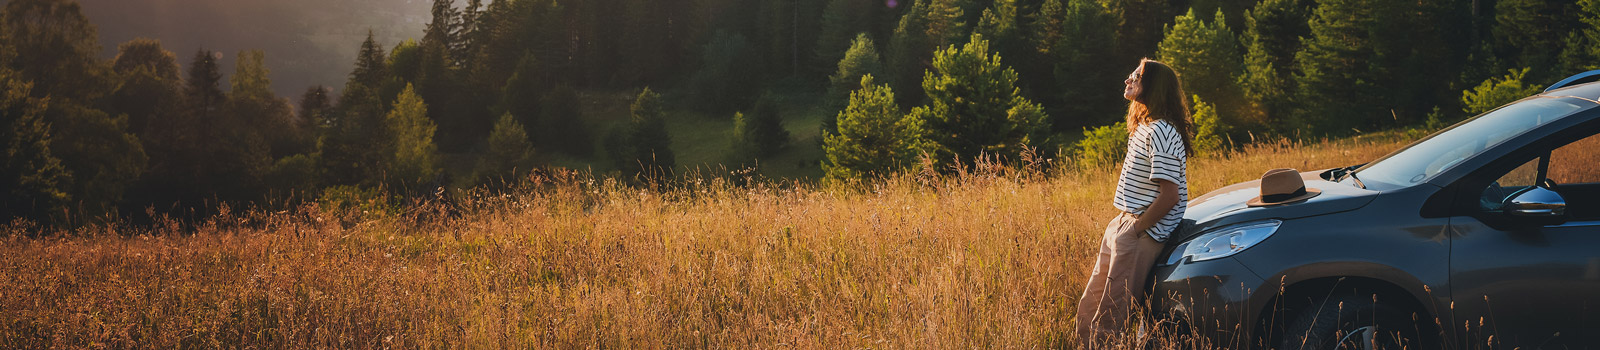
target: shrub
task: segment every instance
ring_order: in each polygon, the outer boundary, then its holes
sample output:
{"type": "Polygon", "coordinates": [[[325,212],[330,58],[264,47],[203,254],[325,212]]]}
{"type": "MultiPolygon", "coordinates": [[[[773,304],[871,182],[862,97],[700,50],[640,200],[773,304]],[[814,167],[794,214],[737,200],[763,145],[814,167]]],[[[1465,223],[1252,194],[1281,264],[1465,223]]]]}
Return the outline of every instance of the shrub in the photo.
{"type": "Polygon", "coordinates": [[[1080,165],[1090,167],[1114,165],[1122,161],[1127,148],[1129,136],[1125,122],[1119,122],[1114,124],[1084,130],[1084,138],[1075,143],[1075,160],[1080,165]]]}
{"type": "Polygon", "coordinates": [[[1530,85],[1523,82],[1525,75],[1529,72],[1530,68],[1524,68],[1520,70],[1514,69],[1509,70],[1507,75],[1500,77],[1493,77],[1484,81],[1473,89],[1464,91],[1461,100],[1463,104],[1463,110],[1468,115],[1477,115],[1540,92],[1539,87],[1530,85]]]}

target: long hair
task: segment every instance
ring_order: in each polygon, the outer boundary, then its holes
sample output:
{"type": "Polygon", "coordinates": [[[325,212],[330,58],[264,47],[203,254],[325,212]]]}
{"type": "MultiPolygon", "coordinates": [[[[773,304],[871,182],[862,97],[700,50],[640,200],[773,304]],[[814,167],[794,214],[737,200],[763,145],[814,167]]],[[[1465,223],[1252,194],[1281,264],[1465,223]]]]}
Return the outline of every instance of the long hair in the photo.
{"type": "Polygon", "coordinates": [[[1173,126],[1181,136],[1187,157],[1194,154],[1192,143],[1192,125],[1186,93],[1182,89],[1178,73],[1170,67],[1160,62],[1146,58],[1141,60],[1142,74],[1140,81],[1140,93],[1130,102],[1126,118],[1127,128],[1130,133],[1136,131],[1137,127],[1157,120],[1164,120],[1173,126]]]}

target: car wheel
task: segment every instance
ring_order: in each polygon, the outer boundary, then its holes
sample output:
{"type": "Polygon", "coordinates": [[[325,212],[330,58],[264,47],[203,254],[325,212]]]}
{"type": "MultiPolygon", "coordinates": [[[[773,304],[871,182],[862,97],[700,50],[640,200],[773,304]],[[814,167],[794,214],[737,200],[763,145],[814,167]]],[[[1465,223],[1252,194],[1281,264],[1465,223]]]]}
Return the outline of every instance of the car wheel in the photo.
{"type": "Polygon", "coordinates": [[[1285,329],[1279,349],[1324,350],[1339,349],[1415,349],[1420,347],[1417,326],[1411,319],[1410,313],[1391,305],[1374,301],[1375,295],[1363,295],[1335,296],[1326,298],[1299,311],[1290,326],[1285,329]]]}

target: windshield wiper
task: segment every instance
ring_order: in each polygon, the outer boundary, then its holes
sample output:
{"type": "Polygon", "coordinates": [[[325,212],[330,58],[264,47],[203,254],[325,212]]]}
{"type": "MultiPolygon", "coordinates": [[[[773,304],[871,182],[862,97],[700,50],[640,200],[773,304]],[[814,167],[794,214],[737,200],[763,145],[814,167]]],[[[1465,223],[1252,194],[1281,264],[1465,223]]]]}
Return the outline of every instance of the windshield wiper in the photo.
{"type": "Polygon", "coordinates": [[[1347,177],[1354,181],[1354,183],[1357,187],[1362,189],[1366,189],[1364,183],[1356,176],[1354,170],[1347,172],[1346,177],[1347,177]]]}
{"type": "Polygon", "coordinates": [[[1330,175],[1332,181],[1337,182],[1343,181],[1346,178],[1353,180],[1356,186],[1363,189],[1366,188],[1363,182],[1355,176],[1355,170],[1367,164],[1359,164],[1352,166],[1334,169],[1330,171],[1330,175]]]}

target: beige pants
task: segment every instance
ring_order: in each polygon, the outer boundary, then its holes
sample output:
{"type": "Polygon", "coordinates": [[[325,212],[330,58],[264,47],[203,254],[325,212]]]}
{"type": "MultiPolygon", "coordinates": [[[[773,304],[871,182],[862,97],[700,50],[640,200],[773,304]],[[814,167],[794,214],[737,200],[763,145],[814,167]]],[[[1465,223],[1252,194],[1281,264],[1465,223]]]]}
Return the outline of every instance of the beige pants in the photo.
{"type": "Polygon", "coordinates": [[[1153,263],[1163,246],[1144,232],[1122,233],[1135,223],[1137,216],[1123,212],[1112,220],[1105,231],[1096,263],[1082,296],[1079,300],[1076,322],[1076,330],[1085,347],[1091,347],[1105,337],[1122,332],[1134,307],[1142,306],[1146,292],[1143,287],[1153,263]]]}

